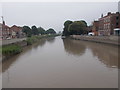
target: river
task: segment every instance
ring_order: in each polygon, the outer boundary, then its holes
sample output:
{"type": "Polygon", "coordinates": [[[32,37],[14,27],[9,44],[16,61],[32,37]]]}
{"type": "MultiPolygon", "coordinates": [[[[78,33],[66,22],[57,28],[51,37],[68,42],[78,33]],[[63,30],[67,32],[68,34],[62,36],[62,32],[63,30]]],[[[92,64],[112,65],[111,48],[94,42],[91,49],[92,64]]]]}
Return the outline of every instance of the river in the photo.
{"type": "Polygon", "coordinates": [[[44,39],[41,40],[37,43],[31,46],[25,47],[23,52],[3,62],[2,67],[2,80],[3,88],[117,88],[118,86],[118,48],[119,47],[110,45],[91,42],[78,40],[66,39],[62,40],[59,36],[54,38],[44,39]]]}

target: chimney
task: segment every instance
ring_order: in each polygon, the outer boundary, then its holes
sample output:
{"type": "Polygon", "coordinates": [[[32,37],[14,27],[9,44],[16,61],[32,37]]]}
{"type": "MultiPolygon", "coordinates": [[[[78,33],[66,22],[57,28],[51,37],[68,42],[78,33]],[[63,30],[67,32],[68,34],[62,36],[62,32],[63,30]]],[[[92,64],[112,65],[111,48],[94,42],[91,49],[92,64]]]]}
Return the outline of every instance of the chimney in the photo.
{"type": "Polygon", "coordinates": [[[119,14],[119,12],[116,12],[116,14],[119,14]]]}
{"type": "Polygon", "coordinates": [[[101,18],[103,18],[103,14],[101,14],[101,18]]]}
{"type": "Polygon", "coordinates": [[[108,14],[108,17],[111,13],[112,12],[108,12],[107,16],[108,14]]]}
{"type": "Polygon", "coordinates": [[[3,25],[5,25],[5,21],[3,21],[3,25]]]}

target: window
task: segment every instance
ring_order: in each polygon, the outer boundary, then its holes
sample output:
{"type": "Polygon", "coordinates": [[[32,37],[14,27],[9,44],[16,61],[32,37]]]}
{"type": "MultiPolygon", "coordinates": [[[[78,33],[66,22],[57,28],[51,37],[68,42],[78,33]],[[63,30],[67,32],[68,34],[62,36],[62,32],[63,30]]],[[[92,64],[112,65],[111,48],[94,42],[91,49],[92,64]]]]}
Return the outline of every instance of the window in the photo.
{"type": "Polygon", "coordinates": [[[117,26],[120,24],[117,22],[116,25],[117,26]]]}
{"type": "Polygon", "coordinates": [[[117,21],[119,18],[119,16],[117,16],[116,19],[117,21]]]}

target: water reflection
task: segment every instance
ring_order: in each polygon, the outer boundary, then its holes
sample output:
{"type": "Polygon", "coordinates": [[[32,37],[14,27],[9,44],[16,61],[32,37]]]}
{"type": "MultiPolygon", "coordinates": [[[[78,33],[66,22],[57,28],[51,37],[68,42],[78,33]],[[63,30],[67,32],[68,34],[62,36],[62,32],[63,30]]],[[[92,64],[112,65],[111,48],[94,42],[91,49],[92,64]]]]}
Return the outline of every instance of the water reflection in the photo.
{"type": "Polygon", "coordinates": [[[24,48],[24,52],[21,53],[11,57],[9,60],[6,60],[2,62],[2,72],[4,72],[10,68],[10,66],[11,66],[16,62],[19,57],[23,55],[27,52],[31,51],[31,49],[35,46],[33,45],[34,46],[29,46],[24,48]]]}
{"type": "Polygon", "coordinates": [[[115,46],[104,44],[89,42],[77,40],[76,40],[67,39],[63,40],[65,51],[70,54],[80,56],[85,53],[86,48],[90,49],[92,52],[95,58],[96,56],[98,59],[99,60],[103,63],[108,67],[114,68],[118,67],[118,48],[119,47],[115,46]]]}
{"type": "MultiPolygon", "coordinates": [[[[103,44],[95,43],[83,41],[74,40],[68,39],[64,39],[63,42],[65,51],[70,54],[72,55],[79,56],[83,55],[85,52],[86,48],[89,48],[92,52],[94,56],[98,58],[98,60],[99,60],[103,63],[108,67],[112,67],[113,68],[118,67],[118,47],[114,46],[107,45],[103,44]]],[[[47,39],[43,39],[41,40],[37,43],[31,46],[26,47],[24,48],[24,52],[22,52],[22,53],[12,57],[12,58],[3,62],[2,68],[2,72],[5,72],[11,65],[15,63],[18,58],[28,52],[31,52],[32,49],[37,49],[38,47],[42,47],[47,43],[45,42],[53,43],[55,40],[55,38],[51,38],[47,39]]]]}
{"type": "Polygon", "coordinates": [[[76,40],[67,39],[63,39],[64,47],[64,48],[66,51],[67,52],[70,54],[78,56],[83,55],[85,53],[86,45],[84,45],[84,43],[79,42],[76,40]]]}
{"type": "Polygon", "coordinates": [[[112,67],[113,68],[118,67],[118,47],[117,46],[113,46],[102,44],[95,43],[97,44],[93,43],[89,43],[89,45],[87,45],[92,51],[93,55],[98,57],[98,59],[108,67],[112,67]]]}
{"type": "Polygon", "coordinates": [[[42,39],[38,42],[30,46],[24,47],[23,49],[25,50],[23,52],[17,55],[13,56],[8,60],[5,60],[2,64],[2,72],[4,72],[9,69],[11,65],[15,63],[18,59],[18,58],[28,52],[32,52],[32,50],[35,50],[39,48],[39,47],[43,47],[46,43],[46,42],[53,43],[55,40],[55,38],[50,38],[48,39],[47,37],[46,39],[42,39]]]}
{"type": "Polygon", "coordinates": [[[33,45],[32,46],[33,49],[37,49],[39,47],[43,47],[46,43],[46,39],[42,39],[40,40],[36,43],[33,45]]]}
{"type": "Polygon", "coordinates": [[[55,39],[55,37],[49,37],[51,38],[47,38],[46,41],[50,43],[54,43],[55,39]]]}

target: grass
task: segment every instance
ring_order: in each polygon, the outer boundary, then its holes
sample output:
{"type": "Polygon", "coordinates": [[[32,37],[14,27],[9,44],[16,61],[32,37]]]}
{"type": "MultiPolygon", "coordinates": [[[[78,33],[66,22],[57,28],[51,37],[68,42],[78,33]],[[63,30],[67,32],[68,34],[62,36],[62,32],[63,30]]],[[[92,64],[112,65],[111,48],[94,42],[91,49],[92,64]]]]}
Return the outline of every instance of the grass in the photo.
{"type": "Polygon", "coordinates": [[[22,48],[20,46],[16,45],[6,45],[8,46],[3,46],[1,50],[0,48],[0,51],[2,51],[2,54],[6,56],[7,55],[12,55],[20,53],[22,50],[22,48]]]}

